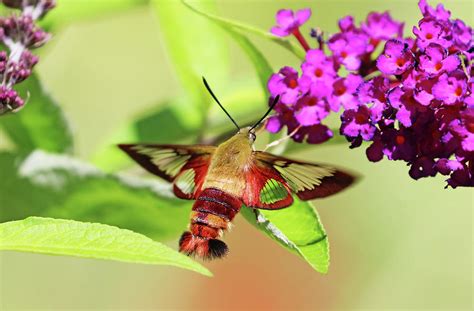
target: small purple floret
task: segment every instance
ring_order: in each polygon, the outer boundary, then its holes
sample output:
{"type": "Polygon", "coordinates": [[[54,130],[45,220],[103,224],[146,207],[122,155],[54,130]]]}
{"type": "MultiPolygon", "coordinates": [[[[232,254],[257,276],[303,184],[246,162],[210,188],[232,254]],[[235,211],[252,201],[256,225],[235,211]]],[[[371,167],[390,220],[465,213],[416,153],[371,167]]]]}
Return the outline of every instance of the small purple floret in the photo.
{"type": "Polygon", "coordinates": [[[310,18],[311,14],[311,9],[303,9],[296,12],[296,13],[291,10],[287,9],[283,9],[278,11],[276,18],[277,25],[271,28],[271,33],[277,36],[281,37],[285,37],[290,35],[302,25],[310,18]]]}

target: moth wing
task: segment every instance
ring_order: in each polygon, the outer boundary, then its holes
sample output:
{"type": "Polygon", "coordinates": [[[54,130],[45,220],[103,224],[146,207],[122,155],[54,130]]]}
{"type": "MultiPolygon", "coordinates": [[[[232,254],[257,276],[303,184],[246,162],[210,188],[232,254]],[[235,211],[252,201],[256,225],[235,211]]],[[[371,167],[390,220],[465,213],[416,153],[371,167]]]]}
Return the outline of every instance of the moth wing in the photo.
{"type": "Polygon", "coordinates": [[[216,148],[215,146],[203,145],[194,145],[190,146],[178,145],[133,144],[120,144],[119,147],[146,170],[153,174],[173,183],[173,190],[176,196],[183,199],[195,199],[205,179],[212,155],[216,148]]]}
{"type": "Polygon", "coordinates": [[[317,164],[298,161],[274,155],[265,152],[257,151],[254,154],[256,162],[273,168],[289,186],[292,192],[296,194],[301,200],[310,200],[318,198],[323,198],[337,193],[352,185],[356,178],[350,174],[330,166],[322,164],[317,164]]]}
{"type": "Polygon", "coordinates": [[[267,209],[279,209],[287,207],[293,203],[293,199],[290,186],[274,168],[266,163],[257,160],[252,163],[245,174],[245,187],[242,199],[244,204],[252,208],[267,209]]]}

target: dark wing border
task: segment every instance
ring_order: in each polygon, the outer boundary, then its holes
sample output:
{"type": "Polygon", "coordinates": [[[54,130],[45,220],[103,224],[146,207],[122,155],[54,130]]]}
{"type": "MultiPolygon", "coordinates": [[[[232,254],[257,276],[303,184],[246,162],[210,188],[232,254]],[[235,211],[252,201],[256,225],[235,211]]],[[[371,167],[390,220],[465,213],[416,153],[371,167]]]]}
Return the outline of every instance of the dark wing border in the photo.
{"type": "Polygon", "coordinates": [[[345,189],[354,183],[358,179],[354,175],[329,165],[304,162],[270,154],[262,151],[255,151],[254,153],[257,160],[273,167],[288,183],[292,188],[293,192],[302,200],[310,200],[318,198],[323,198],[337,193],[345,189]],[[300,190],[294,187],[295,182],[294,178],[289,178],[288,175],[296,175],[294,174],[283,174],[281,173],[293,165],[297,165],[299,170],[303,173],[305,168],[316,168],[321,171],[325,170],[326,172],[320,176],[315,174],[309,178],[317,182],[311,182],[313,189],[302,189],[300,190]]]}
{"type": "Polygon", "coordinates": [[[119,144],[118,147],[130,156],[134,160],[149,172],[162,178],[170,182],[173,182],[179,173],[172,175],[168,174],[153,163],[153,157],[139,152],[132,148],[139,146],[149,148],[154,148],[158,150],[170,149],[175,151],[175,155],[177,158],[181,156],[190,156],[190,158],[186,160],[183,166],[189,161],[197,157],[204,155],[211,155],[217,147],[208,145],[196,145],[188,146],[184,145],[162,144],[164,145],[156,144],[119,144]]]}

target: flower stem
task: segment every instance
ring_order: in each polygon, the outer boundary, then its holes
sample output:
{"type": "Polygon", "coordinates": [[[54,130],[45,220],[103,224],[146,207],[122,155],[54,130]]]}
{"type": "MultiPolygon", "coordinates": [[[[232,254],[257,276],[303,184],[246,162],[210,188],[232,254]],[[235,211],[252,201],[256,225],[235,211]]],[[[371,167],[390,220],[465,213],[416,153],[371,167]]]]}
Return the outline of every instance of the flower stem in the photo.
{"type": "Polygon", "coordinates": [[[306,52],[307,51],[310,49],[310,48],[307,42],[301,33],[299,29],[300,28],[298,28],[294,30],[292,34],[294,35],[306,52]]]}

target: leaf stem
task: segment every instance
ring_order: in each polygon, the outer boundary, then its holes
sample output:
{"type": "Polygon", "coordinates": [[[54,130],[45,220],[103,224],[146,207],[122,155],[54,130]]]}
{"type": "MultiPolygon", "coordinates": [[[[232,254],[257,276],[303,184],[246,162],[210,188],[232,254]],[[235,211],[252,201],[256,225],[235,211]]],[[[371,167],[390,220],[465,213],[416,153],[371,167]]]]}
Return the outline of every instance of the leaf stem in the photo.
{"type": "Polygon", "coordinates": [[[232,20],[223,18],[206,12],[201,11],[186,2],[188,1],[181,0],[182,3],[191,10],[200,15],[210,18],[223,25],[231,28],[234,30],[244,34],[252,33],[259,36],[264,38],[269,39],[274,42],[287,49],[300,59],[304,59],[305,53],[299,46],[290,41],[276,36],[268,32],[255,27],[244,24],[237,21],[232,20]]]}

